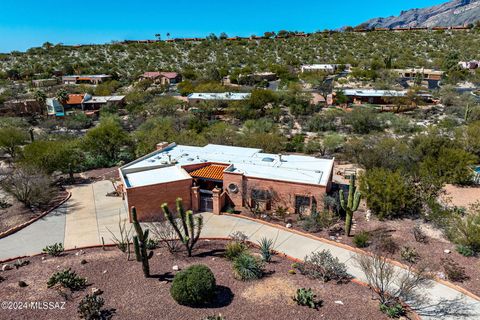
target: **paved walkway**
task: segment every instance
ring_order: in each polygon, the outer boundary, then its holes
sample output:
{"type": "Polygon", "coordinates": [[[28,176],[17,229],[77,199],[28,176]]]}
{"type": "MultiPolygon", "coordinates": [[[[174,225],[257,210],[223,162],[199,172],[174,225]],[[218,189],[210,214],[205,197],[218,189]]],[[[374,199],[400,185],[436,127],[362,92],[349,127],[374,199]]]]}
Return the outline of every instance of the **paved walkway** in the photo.
{"type": "MultiPolygon", "coordinates": [[[[127,219],[127,215],[123,201],[119,198],[105,196],[107,192],[113,191],[113,187],[109,181],[101,181],[93,184],[76,187],[71,190],[72,196],[68,202],[42,219],[22,230],[10,236],[0,240],[0,260],[18,256],[29,255],[40,252],[47,245],[57,242],[63,242],[66,249],[85,246],[101,244],[103,238],[106,244],[112,243],[112,236],[109,230],[118,235],[118,222],[127,219]]],[[[347,265],[349,273],[360,280],[365,281],[363,273],[357,266],[353,258],[354,253],[350,250],[261,223],[232,216],[219,216],[208,213],[201,213],[204,217],[204,228],[202,232],[202,237],[228,237],[233,231],[240,231],[246,234],[252,242],[257,242],[263,237],[274,239],[275,243],[275,250],[295,258],[302,259],[307,255],[315,251],[327,249],[347,265]]],[[[413,300],[409,302],[424,319],[470,319],[480,319],[480,302],[473,299],[445,285],[432,281],[430,286],[421,292],[427,300],[421,305],[413,300]]],[[[397,268],[401,272],[407,272],[403,269],[397,268]]]]}

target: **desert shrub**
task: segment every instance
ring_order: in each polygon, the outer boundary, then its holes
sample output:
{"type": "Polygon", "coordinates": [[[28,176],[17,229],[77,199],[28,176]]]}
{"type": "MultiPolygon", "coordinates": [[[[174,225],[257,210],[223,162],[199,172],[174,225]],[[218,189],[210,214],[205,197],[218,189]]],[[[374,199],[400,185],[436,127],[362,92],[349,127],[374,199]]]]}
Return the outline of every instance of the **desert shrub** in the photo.
{"type": "Polygon", "coordinates": [[[397,244],[388,231],[382,228],[381,228],[371,232],[373,246],[376,251],[386,254],[386,253],[391,254],[392,254],[396,253],[399,248],[398,244],[397,244]]]}
{"type": "Polygon", "coordinates": [[[270,262],[272,258],[273,254],[273,248],[274,242],[272,239],[268,239],[264,237],[259,241],[259,245],[263,261],[268,262],[270,262]]]}
{"type": "Polygon", "coordinates": [[[288,213],[288,208],[281,206],[280,206],[275,209],[275,217],[276,217],[282,221],[285,221],[286,217],[287,217],[289,212],[288,213]]]}
{"type": "Polygon", "coordinates": [[[80,290],[86,287],[87,280],[84,278],[79,276],[69,268],[62,271],[57,272],[50,277],[47,283],[48,289],[58,284],[65,288],[67,288],[73,291],[80,290]]]}
{"type": "Polygon", "coordinates": [[[67,118],[64,123],[65,127],[72,130],[78,130],[85,129],[90,128],[93,122],[91,118],[90,118],[82,112],[80,112],[73,115],[72,115],[67,118]]]}
{"type": "Polygon", "coordinates": [[[96,294],[88,294],[81,300],[79,304],[77,309],[78,313],[82,319],[91,320],[99,320],[104,319],[102,312],[102,308],[104,304],[104,299],[100,295],[96,294]]]}
{"type": "Polygon", "coordinates": [[[248,241],[248,236],[244,233],[240,231],[236,231],[232,233],[228,236],[234,241],[240,242],[242,243],[246,243],[247,239],[248,241]]]}
{"type": "Polygon", "coordinates": [[[42,249],[42,252],[46,253],[52,256],[59,256],[64,252],[64,248],[62,243],[54,243],[56,244],[46,246],[46,247],[42,249]]]}
{"type": "Polygon", "coordinates": [[[354,236],[352,240],[356,247],[361,248],[363,248],[368,247],[370,238],[370,234],[366,231],[362,231],[354,236]]]}
{"type": "Polygon", "coordinates": [[[450,240],[456,244],[468,247],[476,253],[480,253],[480,205],[475,205],[477,206],[472,207],[470,211],[463,215],[461,212],[457,213],[453,216],[447,229],[447,234],[450,240]]]}
{"type": "Polygon", "coordinates": [[[149,238],[148,239],[146,244],[146,248],[149,250],[152,250],[157,248],[158,247],[159,241],[155,239],[149,238]]]}
{"type": "Polygon", "coordinates": [[[53,194],[53,190],[51,186],[51,180],[49,176],[44,174],[33,168],[27,167],[18,168],[6,179],[2,183],[3,188],[10,193],[19,201],[23,203],[27,207],[43,205],[49,202],[53,194]]]}
{"type": "Polygon", "coordinates": [[[446,275],[449,280],[455,282],[462,282],[470,278],[465,274],[465,268],[460,266],[457,262],[450,258],[443,258],[442,261],[443,268],[446,275]]]}
{"type": "Polygon", "coordinates": [[[314,233],[319,232],[323,229],[322,228],[318,220],[318,216],[316,216],[312,214],[312,215],[305,217],[301,220],[300,225],[302,229],[308,232],[314,233]]]}
{"type": "Polygon", "coordinates": [[[415,225],[412,232],[414,232],[413,233],[415,240],[416,241],[420,243],[428,243],[428,237],[423,231],[419,225],[415,225]]]}
{"type": "Polygon", "coordinates": [[[264,263],[259,259],[250,254],[251,253],[244,252],[235,259],[233,263],[234,276],[238,279],[244,281],[248,281],[258,279],[262,277],[264,272],[264,263]]]}
{"type": "Polygon", "coordinates": [[[216,281],[213,273],[206,265],[193,265],[175,275],[170,291],[172,298],[178,303],[182,305],[193,306],[197,306],[211,302],[215,296],[216,286],[216,281]]]}
{"type": "Polygon", "coordinates": [[[400,303],[396,303],[390,306],[386,304],[380,304],[380,310],[390,318],[398,318],[404,315],[405,315],[405,310],[401,304],[400,303]]]}
{"type": "Polygon", "coordinates": [[[406,246],[402,248],[400,254],[401,254],[401,258],[405,261],[412,264],[416,263],[419,257],[419,255],[415,248],[411,248],[411,247],[406,246]]]}
{"type": "Polygon", "coordinates": [[[202,319],[203,320],[226,320],[226,318],[220,314],[218,315],[216,315],[208,316],[202,319]]]}
{"type": "Polygon", "coordinates": [[[232,242],[228,242],[225,248],[225,257],[227,260],[234,261],[236,258],[247,250],[247,246],[244,243],[236,241],[230,241],[232,242]]]}
{"type": "Polygon", "coordinates": [[[462,245],[458,245],[456,248],[457,252],[466,257],[471,257],[476,255],[474,254],[476,254],[474,250],[468,246],[462,245]]]}
{"type": "Polygon", "coordinates": [[[296,293],[293,299],[297,304],[298,305],[316,309],[321,305],[322,301],[316,299],[316,295],[313,292],[311,288],[307,289],[303,288],[299,289],[297,289],[296,293]]]}
{"type": "Polygon", "coordinates": [[[152,234],[155,239],[162,245],[166,246],[167,250],[171,253],[179,252],[181,250],[182,244],[177,235],[176,232],[172,226],[168,221],[164,221],[159,223],[152,223],[148,224],[148,228],[152,234]]]}
{"type": "Polygon", "coordinates": [[[323,251],[313,253],[309,255],[305,258],[303,263],[299,263],[297,266],[298,270],[303,274],[307,276],[315,279],[319,279],[325,282],[332,280],[336,280],[337,282],[341,282],[346,281],[350,277],[347,272],[346,264],[340,262],[338,258],[332,256],[329,250],[321,250],[323,251]]]}

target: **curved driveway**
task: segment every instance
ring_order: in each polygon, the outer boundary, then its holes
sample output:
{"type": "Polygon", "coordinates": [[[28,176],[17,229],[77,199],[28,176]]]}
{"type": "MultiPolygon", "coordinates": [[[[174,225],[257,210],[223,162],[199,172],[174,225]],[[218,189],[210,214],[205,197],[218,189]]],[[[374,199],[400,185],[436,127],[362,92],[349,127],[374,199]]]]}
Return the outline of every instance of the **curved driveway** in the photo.
{"type": "MultiPolygon", "coordinates": [[[[66,249],[101,244],[103,240],[106,244],[112,243],[110,231],[118,235],[118,222],[127,219],[127,214],[123,201],[119,198],[105,197],[106,193],[114,190],[110,181],[101,181],[93,184],[80,186],[72,188],[72,198],[63,205],[42,219],[12,235],[0,240],[0,260],[39,253],[44,246],[57,242],[63,242],[66,249]]],[[[347,249],[258,222],[232,216],[219,216],[208,213],[201,213],[204,217],[204,228],[202,232],[202,238],[228,237],[233,231],[240,231],[246,234],[250,241],[257,242],[263,237],[274,239],[275,243],[275,250],[298,259],[303,259],[306,255],[319,250],[327,249],[347,265],[350,274],[361,281],[365,281],[365,277],[352,258],[356,254],[347,249]]],[[[438,282],[431,281],[430,286],[422,291],[425,300],[421,303],[417,301],[408,301],[423,319],[470,319],[480,319],[480,302],[456,290],[438,282]]],[[[397,268],[401,272],[407,272],[403,269],[397,268]]]]}

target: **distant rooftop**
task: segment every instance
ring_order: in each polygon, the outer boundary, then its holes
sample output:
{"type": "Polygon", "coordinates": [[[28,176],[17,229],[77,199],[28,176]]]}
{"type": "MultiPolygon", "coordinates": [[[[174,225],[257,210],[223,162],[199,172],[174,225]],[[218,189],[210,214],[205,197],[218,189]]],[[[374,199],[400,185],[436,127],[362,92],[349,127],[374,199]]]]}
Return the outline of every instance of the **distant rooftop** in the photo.
{"type": "MultiPolygon", "coordinates": [[[[180,168],[187,165],[206,163],[225,164],[225,172],[231,172],[243,174],[247,176],[275,180],[326,186],[332,171],[334,159],[322,159],[309,156],[295,155],[283,155],[263,153],[261,149],[229,146],[211,144],[201,147],[178,145],[173,143],[165,149],[157,151],[130,163],[121,168],[127,187],[137,187],[165,182],[165,177],[160,169],[174,166],[180,168]]],[[[186,176],[182,173],[176,172],[175,179],[182,179],[186,176]]],[[[217,177],[219,172],[214,172],[217,177]]]]}
{"type": "Polygon", "coordinates": [[[211,100],[228,101],[228,100],[232,101],[236,101],[245,100],[249,98],[251,94],[249,93],[224,92],[226,93],[193,93],[189,95],[188,96],[189,99],[204,100],[211,100]]]}
{"type": "Polygon", "coordinates": [[[112,77],[111,75],[101,74],[97,75],[68,75],[61,77],[64,78],[108,78],[112,77]]]}
{"type": "Polygon", "coordinates": [[[399,91],[397,90],[386,90],[364,89],[346,89],[342,92],[347,96],[372,97],[402,97],[406,96],[408,91],[404,90],[399,91]]]}

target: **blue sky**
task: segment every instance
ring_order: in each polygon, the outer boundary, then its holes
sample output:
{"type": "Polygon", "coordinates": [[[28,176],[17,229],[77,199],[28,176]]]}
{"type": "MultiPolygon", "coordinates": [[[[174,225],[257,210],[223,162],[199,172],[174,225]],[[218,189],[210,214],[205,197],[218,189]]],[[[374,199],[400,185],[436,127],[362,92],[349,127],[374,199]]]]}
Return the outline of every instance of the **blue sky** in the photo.
{"type": "Polygon", "coordinates": [[[230,35],[248,36],[254,34],[261,35],[264,31],[295,30],[310,32],[327,28],[332,29],[347,25],[356,25],[370,18],[381,16],[397,15],[402,10],[423,7],[441,3],[447,0],[408,0],[396,1],[374,0],[345,0],[341,1],[303,0],[183,0],[166,1],[162,0],[82,0],[78,1],[66,0],[0,0],[0,52],[7,52],[13,50],[25,50],[33,46],[39,46],[46,41],[69,44],[94,43],[107,43],[113,40],[138,39],[153,39],[156,32],[164,36],[168,31],[172,37],[205,36],[212,32],[216,33],[225,32],[230,35]]]}

